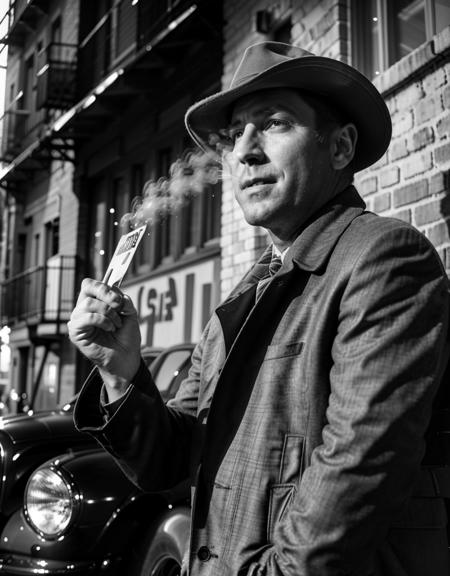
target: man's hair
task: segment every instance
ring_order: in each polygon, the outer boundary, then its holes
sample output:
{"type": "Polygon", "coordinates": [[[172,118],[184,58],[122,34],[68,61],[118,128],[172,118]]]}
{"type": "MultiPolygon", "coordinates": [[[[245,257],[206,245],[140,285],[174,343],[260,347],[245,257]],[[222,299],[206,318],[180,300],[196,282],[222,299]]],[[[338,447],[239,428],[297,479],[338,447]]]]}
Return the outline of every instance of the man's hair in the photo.
{"type": "MultiPolygon", "coordinates": [[[[301,98],[313,109],[315,116],[315,130],[317,139],[320,145],[326,145],[333,129],[343,126],[350,122],[347,116],[338,108],[325,97],[308,92],[297,91],[301,98]]],[[[342,170],[349,177],[349,182],[353,182],[353,177],[354,171],[351,163],[342,170]]]]}
{"type": "Polygon", "coordinates": [[[337,127],[342,126],[349,122],[344,113],[339,109],[325,97],[308,92],[302,91],[298,91],[300,96],[313,110],[315,114],[316,128],[320,141],[325,143],[332,130],[337,127]]]}

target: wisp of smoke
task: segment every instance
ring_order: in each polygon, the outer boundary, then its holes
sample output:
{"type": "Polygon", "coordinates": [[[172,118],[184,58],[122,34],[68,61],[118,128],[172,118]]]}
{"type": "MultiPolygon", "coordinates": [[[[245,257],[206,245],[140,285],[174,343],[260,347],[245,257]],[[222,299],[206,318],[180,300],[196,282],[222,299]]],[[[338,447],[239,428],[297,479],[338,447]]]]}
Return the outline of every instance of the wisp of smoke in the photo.
{"type": "Polygon", "coordinates": [[[151,225],[177,211],[192,198],[208,191],[212,186],[218,182],[222,175],[221,164],[201,150],[191,150],[186,152],[171,165],[168,177],[146,182],[143,188],[142,195],[133,199],[131,206],[131,211],[121,218],[120,224],[124,231],[146,224],[151,225]]]}

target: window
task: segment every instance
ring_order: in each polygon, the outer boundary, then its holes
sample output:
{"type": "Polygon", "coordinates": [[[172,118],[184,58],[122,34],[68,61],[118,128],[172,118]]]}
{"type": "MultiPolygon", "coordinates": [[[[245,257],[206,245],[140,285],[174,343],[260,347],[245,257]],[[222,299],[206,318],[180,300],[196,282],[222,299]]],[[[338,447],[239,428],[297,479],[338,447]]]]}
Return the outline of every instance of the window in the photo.
{"type": "Polygon", "coordinates": [[[16,90],[15,85],[13,82],[10,86],[9,93],[9,103],[12,104],[16,97],[16,90]]]}
{"type": "Polygon", "coordinates": [[[61,18],[59,15],[51,24],[50,38],[50,42],[53,46],[52,51],[52,59],[57,61],[61,60],[61,52],[62,31],[61,18]]]}
{"type": "Polygon", "coordinates": [[[58,17],[54,19],[51,25],[51,42],[54,43],[59,43],[61,42],[62,34],[61,17],[59,15],[58,17]]]}
{"type": "Polygon", "coordinates": [[[194,212],[194,199],[192,198],[183,204],[180,210],[180,214],[181,224],[180,230],[181,252],[185,251],[189,247],[195,246],[195,235],[194,212]]]}
{"type": "Polygon", "coordinates": [[[450,6],[447,0],[368,0],[364,2],[353,0],[352,5],[353,51],[353,64],[369,78],[373,78],[441,31],[450,23],[450,6]]]}
{"type": "Polygon", "coordinates": [[[118,177],[113,179],[113,191],[112,204],[108,206],[108,213],[107,218],[108,220],[110,244],[108,254],[108,259],[111,258],[122,234],[128,232],[128,230],[123,230],[120,226],[120,218],[129,211],[129,200],[127,192],[126,193],[124,178],[118,177]]]}
{"type": "MultiPolygon", "coordinates": [[[[130,205],[127,210],[127,212],[131,212],[131,208],[134,198],[142,196],[144,181],[144,172],[142,164],[134,164],[131,168],[130,189],[131,193],[130,198],[130,205]]],[[[131,272],[136,273],[139,267],[148,264],[150,261],[151,248],[150,243],[150,236],[147,234],[142,240],[131,263],[131,272]]],[[[121,231],[124,233],[128,232],[128,228],[121,231]]]]}
{"type": "MultiPolygon", "coordinates": [[[[6,251],[5,265],[4,276],[5,279],[9,278],[11,272],[12,258],[12,253],[11,246],[13,242],[13,222],[14,220],[12,211],[8,208],[7,217],[7,223],[6,244],[4,247],[6,251]]],[[[20,245],[18,240],[18,250],[20,245]]]]}
{"type": "Polygon", "coordinates": [[[45,242],[45,253],[46,259],[47,259],[59,253],[59,218],[55,218],[55,219],[47,223],[45,227],[45,233],[46,237],[45,242]]]}
{"type": "Polygon", "coordinates": [[[202,225],[203,233],[203,241],[205,242],[220,237],[221,229],[221,192],[222,190],[220,181],[212,186],[205,192],[203,226],[202,225]]]}
{"type": "Polygon", "coordinates": [[[34,265],[38,267],[40,260],[40,235],[41,234],[37,233],[34,236],[34,265]]]}
{"type": "Polygon", "coordinates": [[[106,183],[104,179],[98,181],[97,188],[93,187],[93,199],[90,214],[91,219],[89,241],[91,271],[88,273],[94,278],[100,279],[104,274],[109,261],[106,253],[107,247],[106,220],[106,183]]]}
{"type": "MultiPolygon", "coordinates": [[[[59,383],[61,380],[59,372],[60,372],[59,365],[60,367],[59,358],[53,351],[49,351],[45,363],[41,379],[36,383],[40,386],[32,391],[31,397],[33,408],[36,411],[48,410],[56,408],[58,401],[59,383]]],[[[39,361],[43,361],[42,356],[39,361]]]]}
{"type": "Polygon", "coordinates": [[[15,271],[16,273],[20,273],[26,269],[26,259],[27,237],[27,233],[19,233],[17,239],[17,255],[15,271]]]}
{"type": "Polygon", "coordinates": [[[34,82],[35,78],[34,63],[34,55],[32,55],[26,60],[25,65],[24,88],[23,92],[24,92],[23,106],[25,110],[29,111],[34,110],[34,82]]]}
{"type": "MultiPolygon", "coordinates": [[[[155,231],[158,236],[158,248],[157,261],[161,262],[165,258],[171,254],[172,243],[171,240],[171,232],[172,216],[169,211],[167,214],[162,214],[155,228],[155,231]]],[[[166,177],[169,175],[170,167],[172,160],[172,152],[170,148],[164,148],[159,151],[158,156],[158,172],[162,177],[166,177]]]]}
{"type": "Polygon", "coordinates": [[[88,246],[90,253],[90,275],[99,279],[103,276],[121,235],[130,230],[121,228],[120,223],[121,217],[130,210],[127,184],[124,177],[118,176],[111,178],[107,175],[93,180],[89,188],[91,197],[89,215],[89,223],[88,246]]]}

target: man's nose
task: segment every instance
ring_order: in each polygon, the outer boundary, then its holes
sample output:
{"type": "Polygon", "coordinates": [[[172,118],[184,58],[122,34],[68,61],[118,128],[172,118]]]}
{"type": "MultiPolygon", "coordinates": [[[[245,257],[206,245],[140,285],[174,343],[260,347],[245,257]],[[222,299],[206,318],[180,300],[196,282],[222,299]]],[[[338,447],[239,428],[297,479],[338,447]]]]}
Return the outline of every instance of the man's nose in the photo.
{"type": "Polygon", "coordinates": [[[233,152],[238,160],[242,163],[252,163],[259,162],[264,156],[264,151],[262,145],[260,133],[254,124],[249,123],[245,125],[242,135],[236,141],[233,152]]]}

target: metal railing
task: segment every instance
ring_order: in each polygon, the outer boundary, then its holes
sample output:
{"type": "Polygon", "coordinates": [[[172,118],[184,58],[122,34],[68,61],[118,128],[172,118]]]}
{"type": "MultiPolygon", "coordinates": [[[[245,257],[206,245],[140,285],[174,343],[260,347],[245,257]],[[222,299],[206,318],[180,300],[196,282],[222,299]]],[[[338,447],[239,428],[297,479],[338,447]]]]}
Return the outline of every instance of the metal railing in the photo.
{"type": "Polygon", "coordinates": [[[1,284],[1,324],[11,326],[23,322],[29,325],[40,323],[50,323],[66,322],[69,318],[73,305],[75,276],[76,270],[76,256],[57,255],[50,258],[44,266],[39,266],[25,271],[9,279],[1,284]]]}
{"type": "Polygon", "coordinates": [[[2,131],[2,157],[5,157],[9,154],[14,155],[20,147],[25,135],[28,119],[30,112],[22,108],[23,93],[21,91],[14,100],[5,109],[4,113],[0,119],[0,124],[2,131]]]}
{"type": "Polygon", "coordinates": [[[5,109],[4,113],[0,118],[0,124],[2,132],[2,138],[1,153],[3,160],[9,156],[15,156],[40,134],[45,120],[45,110],[36,110],[34,103],[24,106],[24,94],[21,90],[16,97],[5,109]]]}
{"type": "Polygon", "coordinates": [[[76,96],[77,50],[77,46],[72,44],[52,42],[38,54],[37,65],[37,99],[36,104],[38,109],[42,108],[64,110],[74,104],[76,96]]]}
{"type": "Polygon", "coordinates": [[[138,51],[145,46],[157,36],[165,31],[178,16],[195,5],[194,0],[154,0],[134,3],[130,2],[122,2],[115,5],[109,12],[104,15],[80,42],[78,56],[79,69],[83,72],[79,76],[80,88],[79,92],[82,96],[102,81],[124,58],[134,51],[138,51]]]}

